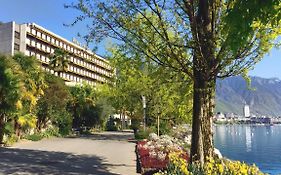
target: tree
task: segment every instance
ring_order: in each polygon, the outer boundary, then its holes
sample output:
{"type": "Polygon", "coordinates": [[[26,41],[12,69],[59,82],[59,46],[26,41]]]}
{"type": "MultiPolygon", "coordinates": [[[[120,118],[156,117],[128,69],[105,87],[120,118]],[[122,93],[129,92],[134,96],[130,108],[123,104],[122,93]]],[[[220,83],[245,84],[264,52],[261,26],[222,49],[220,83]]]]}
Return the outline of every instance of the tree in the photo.
{"type": "Polygon", "coordinates": [[[24,88],[22,89],[21,96],[21,102],[22,108],[15,113],[14,114],[14,118],[16,135],[20,137],[20,131],[24,128],[28,129],[37,127],[36,126],[36,107],[38,99],[44,95],[44,90],[45,90],[47,86],[45,80],[45,76],[40,67],[40,64],[35,57],[26,56],[21,53],[17,53],[11,58],[14,60],[18,63],[21,68],[22,72],[21,76],[21,80],[24,84],[24,88]]]}
{"type": "Polygon", "coordinates": [[[241,0],[193,0],[189,1],[185,0],[169,0],[165,1],[151,0],[109,0],[105,2],[102,0],[79,0],[78,3],[65,6],[71,7],[80,11],[81,15],[77,17],[73,24],[84,20],[90,21],[89,29],[89,33],[86,37],[88,41],[99,41],[105,37],[111,37],[122,41],[136,51],[163,66],[172,68],[176,71],[186,73],[193,81],[193,107],[192,130],[191,162],[198,161],[202,164],[209,158],[213,156],[213,139],[211,126],[215,103],[214,103],[216,79],[241,74],[245,74],[275,45],[277,36],[280,35],[280,15],[281,2],[278,0],[270,0],[266,1],[258,0],[247,1],[241,0]]]}
{"type": "Polygon", "coordinates": [[[68,53],[62,49],[55,49],[53,54],[50,57],[50,64],[49,62],[50,67],[54,69],[54,71],[58,73],[58,77],[60,77],[60,75],[62,72],[66,72],[68,71],[69,57],[68,53]]]}
{"type": "Polygon", "coordinates": [[[92,127],[98,124],[100,124],[100,110],[101,110],[97,105],[97,91],[91,86],[87,84],[82,84],[84,85],[78,85],[74,87],[70,87],[70,92],[72,96],[72,98],[68,107],[71,112],[73,116],[73,126],[74,128],[78,128],[83,126],[88,127],[92,127]]]}
{"type": "Polygon", "coordinates": [[[5,124],[10,118],[11,113],[16,111],[17,109],[21,108],[20,102],[21,96],[21,90],[24,88],[20,78],[22,73],[20,67],[12,58],[8,56],[0,55],[0,143],[2,143],[3,139],[5,124]]]}
{"type": "MultiPolygon", "coordinates": [[[[148,125],[155,125],[157,117],[161,115],[162,121],[168,121],[168,123],[172,125],[186,122],[190,119],[191,103],[191,84],[186,82],[190,81],[185,74],[181,74],[169,71],[167,68],[160,67],[147,59],[138,56],[138,54],[133,52],[128,48],[124,47],[119,47],[111,49],[112,55],[110,58],[111,65],[116,71],[116,77],[113,86],[109,86],[109,90],[107,94],[112,105],[116,110],[117,113],[128,116],[134,121],[142,121],[143,116],[142,95],[145,95],[147,99],[147,119],[148,125]],[[127,56],[129,51],[134,60],[127,56]],[[183,109],[186,113],[182,113],[183,109]]],[[[133,127],[139,127],[138,125],[133,127]]]]}
{"type": "Polygon", "coordinates": [[[67,110],[67,105],[70,100],[71,96],[67,86],[65,84],[63,80],[58,77],[56,77],[53,75],[46,73],[45,78],[46,76],[46,81],[48,86],[49,87],[44,90],[44,96],[43,96],[38,100],[37,109],[37,129],[39,132],[42,128],[46,128],[49,121],[50,123],[59,128],[59,132],[63,135],[68,134],[71,128],[72,123],[72,119],[70,114],[67,110]]]}

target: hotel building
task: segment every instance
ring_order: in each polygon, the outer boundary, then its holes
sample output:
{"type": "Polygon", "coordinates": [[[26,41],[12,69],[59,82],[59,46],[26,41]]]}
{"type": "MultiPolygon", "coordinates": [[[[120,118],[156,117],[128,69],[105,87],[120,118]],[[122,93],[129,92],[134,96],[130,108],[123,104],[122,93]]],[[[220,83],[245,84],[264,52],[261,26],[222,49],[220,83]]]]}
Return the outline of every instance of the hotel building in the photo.
{"type": "Polygon", "coordinates": [[[49,66],[49,56],[53,53],[56,48],[64,49],[69,55],[69,60],[68,71],[60,74],[61,78],[65,80],[66,84],[72,85],[76,84],[80,84],[83,82],[96,86],[98,84],[107,83],[112,76],[113,72],[110,66],[108,61],[82,46],[76,42],[71,42],[34,23],[21,24],[17,24],[14,22],[0,24],[0,53],[13,55],[17,52],[21,52],[28,56],[35,56],[41,63],[44,70],[52,73],[53,74],[57,75],[49,66]]]}

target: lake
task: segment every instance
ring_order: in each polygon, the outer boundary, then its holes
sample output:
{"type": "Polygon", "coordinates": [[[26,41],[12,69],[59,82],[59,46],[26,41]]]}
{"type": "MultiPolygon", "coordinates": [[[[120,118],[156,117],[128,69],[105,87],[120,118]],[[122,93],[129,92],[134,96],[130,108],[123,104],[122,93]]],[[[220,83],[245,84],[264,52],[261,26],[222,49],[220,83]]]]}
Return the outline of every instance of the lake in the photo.
{"type": "Polygon", "coordinates": [[[223,156],[233,160],[237,160],[244,161],[250,164],[256,164],[263,172],[271,174],[281,174],[281,125],[266,126],[264,125],[215,125],[214,128],[214,137],[215,147],[220,150],[223,156]]]}

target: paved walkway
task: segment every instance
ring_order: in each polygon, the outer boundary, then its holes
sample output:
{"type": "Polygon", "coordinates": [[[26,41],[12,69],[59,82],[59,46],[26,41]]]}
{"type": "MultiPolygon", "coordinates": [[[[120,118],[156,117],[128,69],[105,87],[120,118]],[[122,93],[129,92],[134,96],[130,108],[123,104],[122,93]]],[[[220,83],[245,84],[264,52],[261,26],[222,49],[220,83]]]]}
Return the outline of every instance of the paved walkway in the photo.
{"type": "Polygon", "coordinates": [[[85,137],[73,138],[58,138],[46,139],[37,142],[25,141],[16,144],[10,148],[0,148],[0,174],[20,174],[18,175],[26,174],[43,175],[47,174],[62,175],[66,174],[75,175],[113,175],[117,174],[128,175],[136,175],[136,158],[134,150],[135,148],[135,143],[130,143],[126,140],[133,137],[133,133],[123,132],[105,132],[103,133],[97,134],[85,137]]]}

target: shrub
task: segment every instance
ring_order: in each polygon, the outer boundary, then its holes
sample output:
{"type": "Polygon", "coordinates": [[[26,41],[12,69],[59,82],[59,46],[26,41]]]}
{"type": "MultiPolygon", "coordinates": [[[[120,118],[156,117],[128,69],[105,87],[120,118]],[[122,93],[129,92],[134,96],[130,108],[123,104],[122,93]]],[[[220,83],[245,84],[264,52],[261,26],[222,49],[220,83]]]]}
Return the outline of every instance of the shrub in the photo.
{"type": "Polygon", "coordinates": [[[47,128],[45,131],[36,133],[30,135],[26,135],[24,138],[28,140],[34,141],[38,141],[43,139],[44,138],[49,138],[53,136],[58,137],[60,137],[61,136],[59,132],[60,129],[57,127],[52,127],[54,126],[47,128]]]}
{"type": "Polygon", "coordinates": [[[19,137],[14,134],[7,136],[7,139],[5,141],[5,146],[11,146],[11,145],[19,140],[19,137]]]}
{"type": "Polygon", "coordinates": [[[57,115],[55,124],[59,129],[58,131],[61,136],[65,136],[70,134],[72,127],[72,118],[70,114],[70,113],[65,110],[61,110],[60,112],[59,110],[57,115]]]}
{"type": "Polygon", "coordinates": [[[169,122],[164,120],[165,121],[160,121],[160,124],[159,129],[160,135],[166,135],[170,134],[170,132],[172,128],[169,122]]]}
{"type": "Polygon", "coordinates": [[[46,138],[53,137],[51,136],[59,137],[60,136],[59,132],[59,128],[57,127],[51,127],[47,128],[44,132],[41,133],[42,137],[46,138]]]}
{"type": "Polygon", "coordinates": [[[44,138],[42,135],[43,134],[36,133],[34,134],[25,136],[25,139],[33,141],[38,141],[44,138]]]}
{"type": "Polygon", "coordinates": [[[148,127],[145,131],[143,130],[139,130],[139,131],[135,133],[135,139],[137,140],[148,139],[150,133],[152,133],[152,130],[149,128],[148,127]]]}
{"type": "Polygon", "coordinates": [[[122,125],[121,124],[121,123],[120,119],[116,119],[110,116],[110,117],[107,122],[106,125],[106,130],[109,131],[117,131],[118,130],[118,126],[122,125]]]}
{"type": "Polygon", "coordinates": [[[14,128],[13,123],[9,122],[8,122],[4,124],[4,134],[8,135],[8,136],[12,135],[13,132],[14,134],[14,128]]]}

